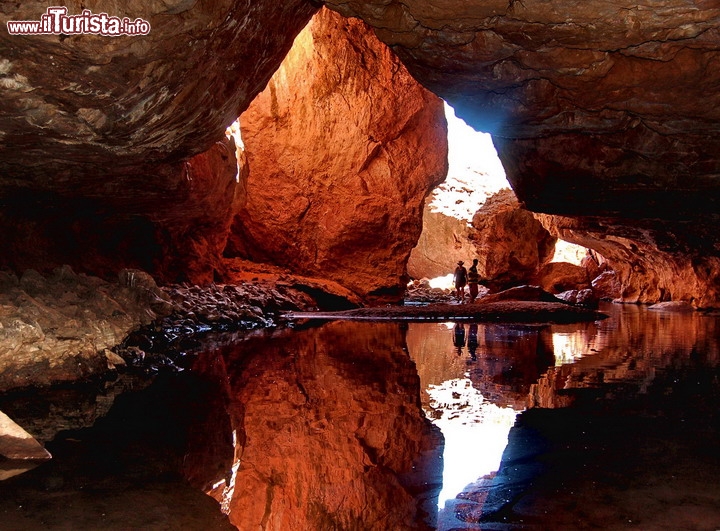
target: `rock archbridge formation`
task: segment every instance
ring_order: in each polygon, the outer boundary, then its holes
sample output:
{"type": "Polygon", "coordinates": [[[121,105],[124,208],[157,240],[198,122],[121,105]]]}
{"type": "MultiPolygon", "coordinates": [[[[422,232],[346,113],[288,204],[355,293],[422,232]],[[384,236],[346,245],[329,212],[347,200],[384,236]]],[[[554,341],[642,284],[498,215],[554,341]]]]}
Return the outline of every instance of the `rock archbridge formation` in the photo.
{"type": "MultiPolygon", "coordinates": [[[[608,260],[636,265],[624,268],[624,298],[643,302],[680,297],[702,306],[718,306],[720,159],[720,5],[711,0],[663,0],[658,2],[538,0],[462,0],[439,3],[425,0],[328,1],[324,4],[345,16],[362,18],[395,53],[417,81],[455,106],[457,113],[477,129],[491,131],[509,179],[520,201],[531,211],[566,217],[547,222],[570,239],[605,249],[608,260]],[[662,275],[641,272],[656,263],[655,255],[663,259],[662,275]],[[656,285],[639,296],[636,284],[648,280],[656,285]],[[602,245],[602,241],[628,237],[622,245],[602,245]]],[[[223,168],[217,181],[209,164],[188,161],[223,139],[223,130],[265,86],[299,32],[321,5],[304,1],[162,0],[101,3],[75,0],[66,3],[71,14],[87,9],[147,20],[153,27],[148,35],[132,37],[77,35],[14,36],[6,33],[7,20],[37,20],[47,7],[40,1],[6,4],[0,9],[0,190],[3,266],[16,269],[72,263],[89,272],[105,274],[116,268],[143,265],[162,280],[208,281],[222,273],[220,256],[233,213],[244,200],[243,177],[231,175],[231,163],[220,153],[211,154],[223,168]],[[191,178],[188,167],[208,167],[209,177],[191,178]],[[65,234],[68,251],[57,248],[57,234],[65,234]]]]}

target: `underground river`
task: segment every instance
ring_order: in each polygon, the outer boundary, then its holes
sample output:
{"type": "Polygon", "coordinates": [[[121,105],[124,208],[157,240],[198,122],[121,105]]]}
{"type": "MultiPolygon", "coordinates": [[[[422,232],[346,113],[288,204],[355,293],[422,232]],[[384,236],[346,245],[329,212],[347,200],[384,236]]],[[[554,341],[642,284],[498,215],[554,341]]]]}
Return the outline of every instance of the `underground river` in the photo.
{"type": "Polygon", "coordinates": [[[127,375],[105,385],[0,396],[0,409],[40,440],[54,459],[19,474],[22,463],[0,463],[0,529],[262,529],[285,530],[626,529],[711,530],[720,528],[720,316],[656,311],[643,307],[606,304],[601,308],[610,318],[590,323],[538,326],[490,324],[359,322],[299,323],[291,328],[209,337],[197,352],[188,352],[181,373],[161,373],[151,380],[127,375]]]}

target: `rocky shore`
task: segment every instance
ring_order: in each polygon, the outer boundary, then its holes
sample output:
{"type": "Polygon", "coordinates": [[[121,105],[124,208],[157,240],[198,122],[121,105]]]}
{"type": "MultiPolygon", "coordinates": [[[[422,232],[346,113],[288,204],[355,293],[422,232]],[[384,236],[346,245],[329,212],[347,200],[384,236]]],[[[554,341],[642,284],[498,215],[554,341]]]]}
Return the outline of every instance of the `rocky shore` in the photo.
{"type": "Polygon", "coordinates": [[[0,393],[13,390],[113,377],[120,368],[135,367],[151,373],[176,362],[186,349],[197,345],[199,338],[210,331],[248,330],[276,325],[282,313],[289,311],[313,311],[327,306],[327,300],[333,300],[331,307],[351,308],[355,305],[348,293],[339,286],[311,279],[278,275],[239,280],[237,284],[202,287],[191,285],[158,286],[149,274],[135,270],[122,270],[115,282],[76,273],[67,265],[46,276],[30,269],[20,276],[7,272],[0,272],[0,393]]]}

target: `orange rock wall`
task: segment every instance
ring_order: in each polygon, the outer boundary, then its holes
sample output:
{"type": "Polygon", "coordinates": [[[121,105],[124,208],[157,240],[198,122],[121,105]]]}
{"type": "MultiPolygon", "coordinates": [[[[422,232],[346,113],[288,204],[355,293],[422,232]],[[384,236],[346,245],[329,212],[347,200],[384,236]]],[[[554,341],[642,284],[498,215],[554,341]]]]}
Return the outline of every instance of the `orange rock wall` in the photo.
{"type": "Polygon", "coordinates": [[[321,276],[335,280],[358,293],[372,297],[398,299],[406,282],[405,263],[421,232],[423,200],[447,173],[447,135],[442,101],[420,86],[400,63],[361,21],[344,19],[331,11],[322,11],[297,39],[293,48],[266,88],[241,117],[241,128],[250,170],[246,205],[236,217],[227,254],[285,266],[301,274],[321,276]]]}
{"type": "Polygon", "coordinates": [[[686,301],[699,308],[720,307],[720,279],[717,273],[720,268],[720,258],[714,255],[716,250],[705,247],[713,236],[706,234],[707,228],[699,223],[682,225],[682,232],[672,225],[665,231],[666,224],[660,221],[648,222],[635,221],[633,226],[615,223],[610,218],[580,219],[560,216],[536,215],[551,233],[564,240],[594,249],[600,253],[615,272],[615,278],[619,285],[618,301],[632,303],[653,303],[661,301],[686,301]],[[694,249],[686,242],[692,242],[699,247],[694,249]]]}
{"type": "Polygon", "coordinates": [[[478,268],[482,282],[493,291],[497,291],[529,282],[536,274],[541,267],[553,258],[556,240],[535,218],[532,213],[520,206],[512,190],[504,189],[489,198],[475,214],[472,222],[473,230],[470,236],[477,250],[478,268]]]}

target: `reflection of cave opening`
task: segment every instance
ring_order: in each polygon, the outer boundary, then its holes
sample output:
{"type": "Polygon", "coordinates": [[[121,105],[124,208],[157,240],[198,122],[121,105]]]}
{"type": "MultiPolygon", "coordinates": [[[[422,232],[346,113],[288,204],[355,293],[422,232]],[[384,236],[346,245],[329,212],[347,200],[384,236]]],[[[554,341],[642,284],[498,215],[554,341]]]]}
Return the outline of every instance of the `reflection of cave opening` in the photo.
{"type": "MultiPolygon", "coordinates": [[[[445,113],[448,124],[448,172],[446,180],[431,192],[426,201],[423,219],[423,232],[409,259],[408,274],[415,282],[425,278],[430,288],[450,289],[452,284],[452,271],[457,261],[462,260],[468,267],[474,257],[480,258],[482,265],[483,255],[494,254],[494,249],[479,242],[473,227],[473,217],[488,199],[504,189],[514,198],[490,134],[476,131],[455,114],[454,109],[445,102],[445,113]]],[[[558,239],[551,262],[566,262],[578,266],[587,253],[586,248],[558,239]]]]}

